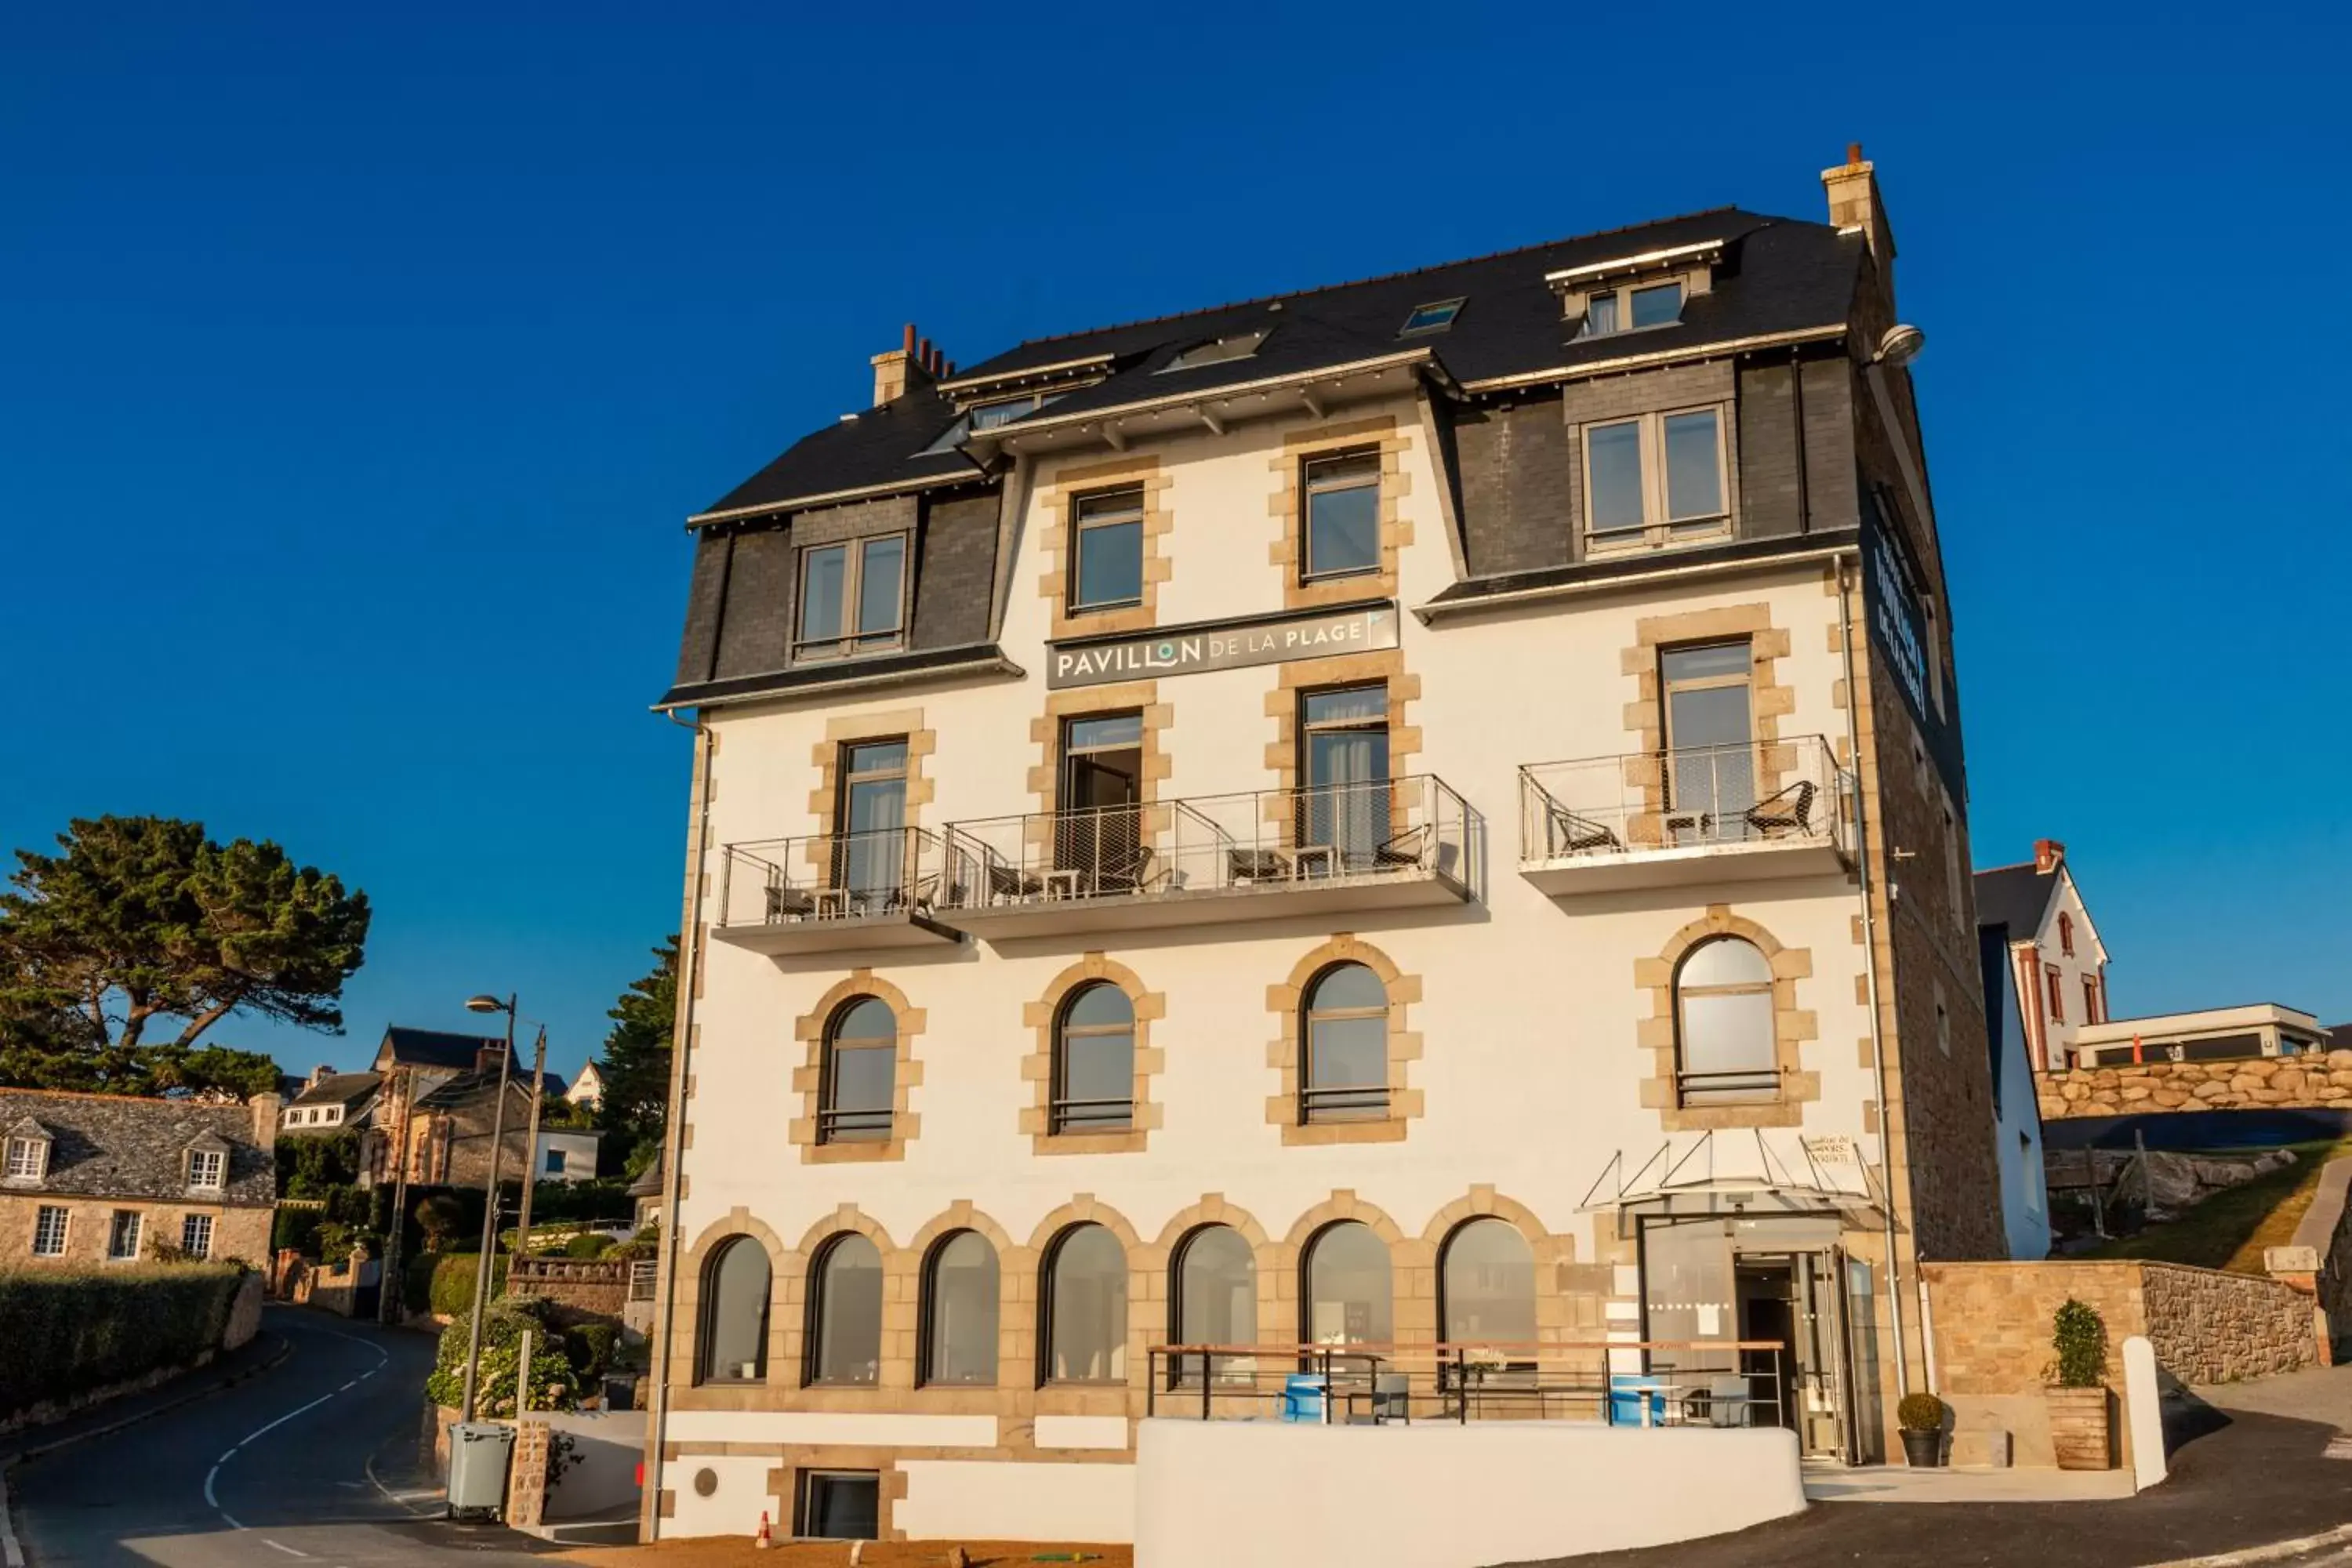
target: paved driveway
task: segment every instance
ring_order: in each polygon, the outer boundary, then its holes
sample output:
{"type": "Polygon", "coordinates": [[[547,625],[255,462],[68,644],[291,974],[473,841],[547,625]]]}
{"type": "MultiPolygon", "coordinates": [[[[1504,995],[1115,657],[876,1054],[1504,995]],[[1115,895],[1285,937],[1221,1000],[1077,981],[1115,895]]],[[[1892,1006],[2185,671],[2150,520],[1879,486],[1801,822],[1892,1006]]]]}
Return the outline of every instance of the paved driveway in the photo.
{"type": "MultiPolygon", "coordinates": [[[[1558,1568],[1810,1568],[1836,1563],[2063,1564],[2068,1568],[2137,1568],[2323,1533],[2352,1520],[2352,1461],[2326,1457],[2331,1439],[2352,1424],[2352,1367],[2303,1373],[2254,1384],[2199,1390],[2168,1423],[2174,1446],[2166,1483],[2124,1500],[2046,1503],[1834,1503],[1736,1535],[1658,1549],[1562,1559],[1558,1568]]],[[[2312,1562],[2346,1562],[2340,1548],[2312,1562]]]]}
{"type": "MultiPolygon", "coordinates": [[[[353,1323],[298,1309],[270,1309],[264,1334],[283,1337],[291,1352],[274,1369],[115,1433],[27,1461],[9,1477],[18,1528],[34,1568],[123,1564],[208,1568],[310,1560],[327,1568],[461,1559],[483,1566],[525,1563],[533,1542],[494,1526],[454,1526],[437,1519],[439,1497],[421,1461],[421,1390],[434,1353],[430,1336],[353,1323]]],[[[89,1418],[102,1425],[117,1406],[89,1418]]]]}

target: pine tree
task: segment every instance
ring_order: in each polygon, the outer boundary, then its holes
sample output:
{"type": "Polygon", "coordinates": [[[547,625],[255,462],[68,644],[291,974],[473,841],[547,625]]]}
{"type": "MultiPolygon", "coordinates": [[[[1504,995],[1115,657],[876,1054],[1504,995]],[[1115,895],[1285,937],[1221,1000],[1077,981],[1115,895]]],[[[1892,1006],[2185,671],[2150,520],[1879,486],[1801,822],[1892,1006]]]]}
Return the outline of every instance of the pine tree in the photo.
{"type": "Polygon", "coordinates": [[[625,1173],[634,1178],[652,1163],[660,1152],[667,1109],[677,987],[678,940],[675,935],[653,952],[658,963],[652,972],[631,984],[607,1015],[614,1021],[599,1067],[604,1087],[598,1123],[608,1132],[608,1146],[625,1151],[625,1173]]]}

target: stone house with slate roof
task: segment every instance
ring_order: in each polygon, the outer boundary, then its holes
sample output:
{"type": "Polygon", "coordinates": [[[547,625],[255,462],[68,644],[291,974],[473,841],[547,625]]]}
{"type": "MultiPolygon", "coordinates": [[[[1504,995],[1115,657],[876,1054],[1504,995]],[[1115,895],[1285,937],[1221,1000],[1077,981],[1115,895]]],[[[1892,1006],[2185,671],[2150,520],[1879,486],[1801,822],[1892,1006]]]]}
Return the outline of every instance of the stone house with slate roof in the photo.
{"type": "Polygon", "coordinates": [[[662,1537],[743,1532],[763,1510],[803,1534],[1119,1540],[1133,1527],[1138,1422],[1180,1386],[1194,1409],[1255,1413],[1301,1357],[1339,1347],[1408,1381],[1416,1417],[1446,1406],[1445,1348],[1501,1347],[1559,1389],[1664,1388],[1758,1387],[1726,1340],[1786,1343],[1784,1420],[1808,1455],[1867,1460],[1889,1449],[1897,1396],[1924,1384],[1917,1260],[2005,1258],[1952,620],[1885,205],[1860,150],[1814,187],[1811,219],[1721,208],[1414,270],[1031,341],[959,369],[916,334],[874,359],[871,404],[802,438],[697,515],[678,665],[658,708],[694,718],[698,750],[683,828],[684,924],[646,1528],[662,1537]]]}
{"type": "Polygon", "coordinates": [[[0,1089],[0,1268],[53,1263],[94,1265],[140,1260],[162,1245],[201,1257],[243,1259],[258,1267],[268,1260],[276,1189],[274,1150],[279,1110],[278,1097],[266,1094],[244,1104],[0,1089]]]}

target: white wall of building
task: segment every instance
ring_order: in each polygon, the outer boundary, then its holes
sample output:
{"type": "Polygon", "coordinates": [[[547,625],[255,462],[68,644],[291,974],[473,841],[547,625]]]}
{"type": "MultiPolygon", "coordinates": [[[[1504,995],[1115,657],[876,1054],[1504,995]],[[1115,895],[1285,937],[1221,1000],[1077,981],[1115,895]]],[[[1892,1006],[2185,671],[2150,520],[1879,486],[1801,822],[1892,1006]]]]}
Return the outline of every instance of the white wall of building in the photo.
{"type": "Polygon", "coordinates": [[[1640,1430],[1555,1423],[1511,1422],[1369,1426],[1160,1421],[1143,1424],[1136,1477],[1136,1568],[1289,1568],[1307,1563],[1349,1564],[1349,1568],[1463,1568],[1659,1545],[1744,1529],[1804,1510],[1797,1440],[1786,1431],[1686,1428],[1640,1430]]]}
{"type": "MultiPolygon", "coordinates": [[[[1184,1209],[1217,1194],[1277,1239],[1342,1189],[1418,1237],[1442,1208],[1488,1184],[1593,1261],[1601,1221],[1580,1207],[1613,1156],[1635,1167],[1665,1142],[1659,1112],[1640,1102],[1654,1055],[1636,1039],[1653,1000],[1634,974],[1717,901],[1811,958],[1796,996],[1812,1028],[1801,1065],[1822,1081],[1797,1132],[1851,1136],[1877,1162],[1855,888],[1841,874],[1554,900],[1518,876],[1521,765],[1627,753],[1641,745],[1626,714],[1638,685],[1625,660],[1643,617],[1763,603],[1790,642],[1775,679],[1794,695],[1780,736],[1843,735],[1837,601],[1815,562],[1703,584],[1668,582],[1434,628],[1402,616],[1402,664],[1422,689],[1406,717],[1422,745],[1397,771],[1438,774],[1485,818],[1471,904],[860,953],[770,957],[715,941],[703,949],[680,1237],[688,1244],[740,1207],[791,1245],[850,1204],[902,1246],[961,1199],[1024,1244],[1055,1210],[1087,1194],[1151,1241],[1184,1209]],[[1407,1076],[1426,1109],[1396,1142],[1286,1147],[1265,1104],[1281,1087],[1267,1048],[1281,1028],[1266,1000],[1303,956],[1344,930],[1422,982],[1408,1024],[1423,1044],[1407,1076]],[[1142,1152],[1036,1155],[1019,1121],[1034,1096],[1020,1068],[1037,1042],[1023,1011],[1087,951],[1101,951],[1167,999],[1150,1038],[1167,1060],[1150,1092],[1165,1117],[1142,1152]],[[803,1164],[784,1127],[803,1110],[792,1076],[806,1060],[793,1024],[854,967],[869,967],[927,1014],[910,1103],[920,1127],[900,1161],[803,1164]]],[[[1028,679],[897,690],[857,701],[784,701],[715,711],[709,845],[824,833],[808,805],[829,723],[918,709],[938,745],[922,768],[937,793],[919,818],[924,828],[1034,810],[1026,775],[1045,756],[1030,726],[1045,710],[1050,608],[1036,585],[1047,570],[1034,515],[1019,527],[1002,645],[1028,679]]],[[[1268,422],[1165,447],[1173,574],[1159,589],[1161,625],[1281,610],[1283,573],[1266,556],[1286,523],[1269,513],[1283,426],[1268,422]]],[[[912,1534],[1119,1540],[1130,1467],[909,1458],[895,1526],[912,1534]]],[[[1603,1510],[1599,1500],[1684,1472],[1637,1442],[1590,1454],[1528,1447],[1528,1487],[1593,1499],[1535,1511],[1549,1533],[1525,1549],[1413,1559],[1433,1563],[1550,1554],[1603,1514],[1632,1513],[1687,1535],[1734,1527],[1794,1506],[1794,1448],[1727,1490],[1715,1470],[1693,1469],[1694,1498],[1603,1510]]],[[[1160,678],[1171,770],[1158,800],[1271,788],[1277,666],[1160,678]]],[[[1454,579],[1427,439],[1409,402],[1393,408],[1411,437],[1401,510],[1414,530],[1402,563],[1400,603],[1423,605],[1454,579]]],[[[687,1454],[663,1476],[680,1501],[663,1535],[745,1531],[745,1510],[691,1500],[688,1479],[706,1460],[687,1454]]],[[[680,1412],[698,1443],[772,1441],[774,1412],[680,1412]]],[[[1476,1449],[1458,1445],[1439,1457],[1478,1486],[1476,1449]]],[[[1399,1472],[1398,1493],[1444,1497],[1424,1476],[1399,1472]]],[[[1299,1324],[1260,1321],[1262,1341],[1289,1341],[1299,1324]]],[[[1324,1542],[1296,1561],[1346,1561],[1324,1542]]],[[[827,1427],[835,1443],[881,1441],[827,1427]]],[[[1254,1531],[1219,1526],[1227,1545],[1254,1531]]],[[[1743,1435],[1692,1434],[1727,1447],[1743,1435]]],[[[1393,1524],[1398,1510],[1357,1510],[1393,1524]]]]}
{"type": "Polygon", "coordinates": [[[2000,1054],[1994,1065],[1997,1109],[1995,1135],[2000,1154],[2004,1228],[2011,1258],[2034,1261],[2048,1257],[2052,1237],[2047,1202],[2046,1177],[2035,1078],[2015,984],[2009,975],[1990,976],[1989,992],[2000,1001],[2001,1013],[1992,1025],[2000,1054]]]}

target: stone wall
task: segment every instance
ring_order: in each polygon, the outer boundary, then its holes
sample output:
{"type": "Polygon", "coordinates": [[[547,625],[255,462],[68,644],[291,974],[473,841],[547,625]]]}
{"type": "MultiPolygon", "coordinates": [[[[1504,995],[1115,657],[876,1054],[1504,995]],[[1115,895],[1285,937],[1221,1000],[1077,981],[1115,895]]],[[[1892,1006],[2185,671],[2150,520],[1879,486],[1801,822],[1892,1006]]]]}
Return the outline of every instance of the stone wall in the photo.
{"type": "Polygon", "coordinates": [[[2316,1363],[2318,1348],[2310,1300],[2282,1281],[2164,1263],[2053,1260],[2041,1262],[1924,1264],[1921,1272],[1929,1290],[1937,1389],[1954,1409],[1956,1433],[2001,1429],[2011,1433],[2019,1465],[2053,1463],[2043,1390],[2055,1311],[2071,1297],[2094,1309],[2105,1324],[2108,1340],[2104,1381],[2117,1395],[2116,1440],[2121,1465],[2131,1463],[2120,1347],[2128,1336],[2148,1337],[2161,1370],[2182,1383],[2207,1384],[2270,1375],[2316,1363]]]}
{"type": "Polygon", "coordinates": [[[628,1261],[536,1257],[517,1258],[510,1267],[508,1286],[509,1295],[541,1297],[578,1310],[619,1321],[626,1304],[630,1266],[628,1261]]]}
{"type": "Polygon", "coordinates": [[[2352,1107],[2352,1049],[2326,1054],[2200,1062],[2157,1061],[2080,1068],[2043,1075],[2038,1079],[2038,1098],[2043,1120],[2182,1110],[2210,1110],[2273,1107],[2352,1107]]]}
{"type": "Polygon", "coordinates": [[[2159,1367],[2186,1384],[2205,1384],[2263,1377],[2315,1364],[2319,1356],[2311,1300],[2281,1281],[2178,1265],[2151,1262],[2142,1265],[2141,1289],[2147,1329],[2159,1367]]]}
{"type": "Polygon", "coordinates": [[[535,1530],[542,1524],[551,1447],[550,1427],[546,1421],[524,1418],[516,1424],[517,1433],[510,1458],[510,1468],[503,1522],[518,1530],[535,1530]]]}

